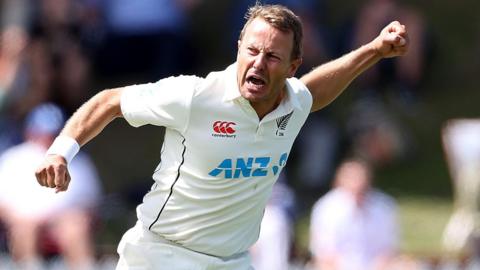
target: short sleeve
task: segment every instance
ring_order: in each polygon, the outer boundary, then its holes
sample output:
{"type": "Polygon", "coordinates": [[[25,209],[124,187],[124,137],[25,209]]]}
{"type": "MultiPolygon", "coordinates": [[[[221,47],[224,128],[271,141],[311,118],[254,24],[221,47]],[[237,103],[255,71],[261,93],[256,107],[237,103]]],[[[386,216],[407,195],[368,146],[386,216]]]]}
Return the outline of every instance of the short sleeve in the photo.
{"type": "Polygon", "coordinates": [[[297,78],[293,77],[287,79],[287,86],[291,88],[292,90],[296,95],[297,99],[300,104],[301,107],[305,109],[308,113],[309,114],[311,110],[313,103],[313,98],[311,93],[305,84],[300,80],[297,78]]]}
{"type": "Polygon", "coordinates": [[[190,107],[195,87],[201,78],[194,76],[180,76],[166,78],[154,83],[135,85],[125,87],[121,97],[121,109],[124,117],[130,125],[137,127],[148,124],[163,126],[181,131],[185,129],[189,119],[190,107]]]}

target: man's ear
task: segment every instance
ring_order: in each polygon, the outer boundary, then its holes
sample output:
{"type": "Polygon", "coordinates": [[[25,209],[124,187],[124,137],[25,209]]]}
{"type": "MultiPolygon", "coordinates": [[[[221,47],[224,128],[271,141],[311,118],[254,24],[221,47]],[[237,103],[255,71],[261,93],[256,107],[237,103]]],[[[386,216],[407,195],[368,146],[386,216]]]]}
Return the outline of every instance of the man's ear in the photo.
{"type": "Polygon", "coordinates": [[[241,43],[242,41],[239,39],[237,42],[237,55],[239,55],[240,51],[241,43]]]}
{"type": "Polygon", "coordinates": [[[288,72],[288,76],[289,78],[293,77],[298,69],[302,63],[303,62],[302,58],[297,58],[290,63],[290,67],[288,72]]]}

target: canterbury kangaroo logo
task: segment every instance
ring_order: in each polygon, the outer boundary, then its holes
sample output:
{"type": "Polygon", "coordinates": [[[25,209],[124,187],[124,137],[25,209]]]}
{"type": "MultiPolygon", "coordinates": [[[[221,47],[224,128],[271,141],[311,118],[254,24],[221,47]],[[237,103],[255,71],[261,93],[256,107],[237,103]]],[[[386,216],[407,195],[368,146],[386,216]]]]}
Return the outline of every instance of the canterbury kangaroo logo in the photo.
{"type": "Polygon", "coordinates": [[[277,127],[276,135],[279,136],[284,136],[284,132],[282,131],[285,131],[288,123],[293,113],[293,111],[288,114],[280,117],[276,119],[277,127]]]}

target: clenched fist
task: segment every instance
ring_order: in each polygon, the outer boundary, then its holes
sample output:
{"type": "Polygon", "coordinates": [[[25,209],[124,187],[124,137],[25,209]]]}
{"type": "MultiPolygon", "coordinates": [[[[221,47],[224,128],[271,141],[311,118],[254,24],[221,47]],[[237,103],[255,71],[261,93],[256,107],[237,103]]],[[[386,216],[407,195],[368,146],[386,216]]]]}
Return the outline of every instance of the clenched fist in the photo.
{"type": "Polygon", "coordinates": [[[403,55],[408,51],[409,41],[408,34],[406,29],[404,25],[401,24],[397,21],[392,22],[384,28],[382,30],[378,36],[372,41],[372,45],[383,58],[389,58],[403,55]]]}
{"type": "Polygon", "coordinates": [[[69,185],[71,178],[68,169],[66,159],[59,155],[47,155],[44,161],[35,172],[36,177],[39,184],[46,187],[55,188],[56,192],[66,191],[69,185]]]}

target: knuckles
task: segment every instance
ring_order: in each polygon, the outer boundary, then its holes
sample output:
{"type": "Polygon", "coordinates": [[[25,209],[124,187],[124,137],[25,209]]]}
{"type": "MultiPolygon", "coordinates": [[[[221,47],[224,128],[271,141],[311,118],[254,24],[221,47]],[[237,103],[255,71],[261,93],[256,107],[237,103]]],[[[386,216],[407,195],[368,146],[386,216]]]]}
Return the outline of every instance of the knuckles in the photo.
{"type": "Polygon", "coordinates": [[[43,164],[35,171],[35,175],[39,184],[43,186],[54,188],[57,186],[56,183],[63,183],[68,180],[65,179],[65,173],[67,169],[65,165],[60,163],[49,161],[48,160],[43,164]]]}

